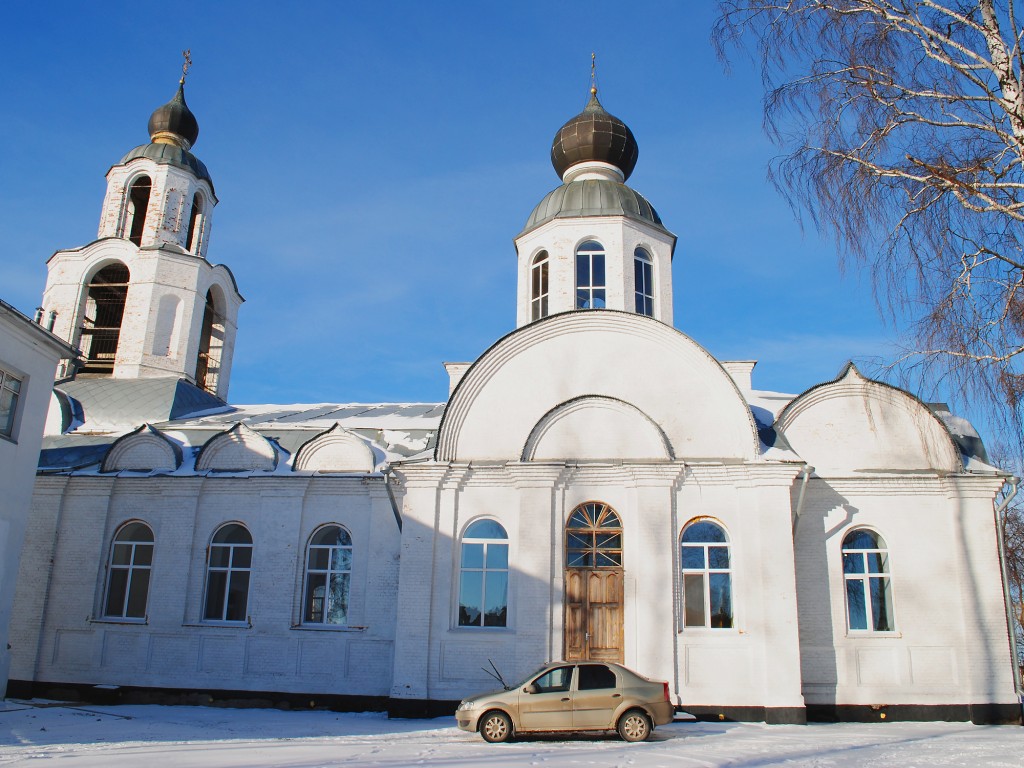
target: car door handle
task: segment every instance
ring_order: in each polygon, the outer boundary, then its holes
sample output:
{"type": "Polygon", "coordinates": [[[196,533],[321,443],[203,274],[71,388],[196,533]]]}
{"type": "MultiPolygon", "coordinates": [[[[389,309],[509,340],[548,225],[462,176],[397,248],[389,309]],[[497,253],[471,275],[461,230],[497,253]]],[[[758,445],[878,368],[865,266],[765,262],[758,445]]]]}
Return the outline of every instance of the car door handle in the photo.
{"type": "Polygon", "coordinates": [[[613,694],[612,693],[612,698],[617,698],[621,697],[621,694],[617,693],[613,694]]]}
{"type": "Polygon", "coordinates": [[[565,702],[571,701],[569,697],[563,697],[565,698],[561,698],[560,701],[565,702]]]}

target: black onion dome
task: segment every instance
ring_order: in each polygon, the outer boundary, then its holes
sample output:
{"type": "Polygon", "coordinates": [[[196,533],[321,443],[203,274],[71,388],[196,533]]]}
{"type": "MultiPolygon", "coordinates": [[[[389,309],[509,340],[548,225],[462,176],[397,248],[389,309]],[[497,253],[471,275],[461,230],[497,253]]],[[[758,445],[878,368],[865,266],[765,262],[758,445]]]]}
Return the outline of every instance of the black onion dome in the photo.
{"type": "Polygon", "coordinates": [[[184,82],[182,81],[173,99],[155,110],[149,120],[148,127],[151,138],[162,132],[174,134],[184,139],[190,147],[194,145],[198,137],[199,131],[198,123],[194,115],[186,104],[184,94],[184,82]]]}
{"type": "Polygon", "coordinates": [[[620,169],[627,180],[636,165],[638,154],[638,145],[630,129],[619,119],[608,113],[597,99],[596,90],[592,89],[590,101],[581,113],[564,124],[555,135],[551,151],[551,162],[560,178],[574,164],[589,161],[598,161],[610,164],[620,169]]]}

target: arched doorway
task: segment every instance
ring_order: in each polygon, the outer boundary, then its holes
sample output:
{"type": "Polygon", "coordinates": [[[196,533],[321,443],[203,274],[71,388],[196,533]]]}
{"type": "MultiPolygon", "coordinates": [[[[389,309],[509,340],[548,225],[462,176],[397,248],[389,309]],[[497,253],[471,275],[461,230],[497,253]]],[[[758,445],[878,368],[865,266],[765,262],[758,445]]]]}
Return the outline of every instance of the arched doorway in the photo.
{"type": "Polygon", "coordinates": [[[80,346],[85,360],[81,373],[111,374],[114,368],[130,278],[129,270],[124,264],[114,263],[99,270],[87,285],[84,311],[81,324],[80,346]]]}
{"type": "Polygon", "coordinates": [[[623,661],[623,623],[624,581],[622,540],[623,534],[621,522],[616,512],[608,505],[598,501],[590,501],[576,507],[570,515],[565,528],[565,603],[564,652],[566,660],[588,659],[619,662],[623,661]]]}

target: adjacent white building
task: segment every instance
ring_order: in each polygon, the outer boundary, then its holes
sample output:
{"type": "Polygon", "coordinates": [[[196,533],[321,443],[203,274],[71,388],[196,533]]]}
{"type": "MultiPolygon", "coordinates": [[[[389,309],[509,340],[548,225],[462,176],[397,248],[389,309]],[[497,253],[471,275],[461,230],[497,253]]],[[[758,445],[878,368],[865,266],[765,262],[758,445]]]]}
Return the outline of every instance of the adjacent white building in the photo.
{"type": "Polygon", "coordinates": [[[3,500],[0,504],[0,679],[6,684],[10,659],[8,640],[8,629],[19,570],[19,560],[33,493],[33,484],[55,372],[60,361],[74,362],[77,358],[77,352],[50,332],[0,299],[0,488],[3,492],[3,500]]]}
{"type": "Polygon", "coordinates": [[[808,718],[1020,721],[997,553],[993,503],[1008,478],[989,464],[975,430],[943,408],[846,368],[838,378],[793,395],[756,390],[752,361],[719,361],[672,324],[672,262],[676,239],[644,197],[626,185],[639,153],[629,127],[605,111],[596,97],[555,135],[551,160],[562,182],[535,207],[518,237],[517,326],[472,363],[448,363],[453,389],[446,403],[228,406],[227,386],[241,297],[227,268],[207,261],[215,194],[209,173],[191,151],[199,130],[180,90],[150,121],[151,143],[133,150],[110,170],[97,241],[51,257],[43,309],[57,312],[59,333],[86,353],[84,373],[57,385],[36,484],[11,633],[11,691],[204,701],[244,697],[309,706],[385,707],[395,715],[446,712],[454,701],[486,686],[491,663],[512,678],[554,658],[615,660],[669,682],[679,705],[700,716],[801,723],[808,718]]]}

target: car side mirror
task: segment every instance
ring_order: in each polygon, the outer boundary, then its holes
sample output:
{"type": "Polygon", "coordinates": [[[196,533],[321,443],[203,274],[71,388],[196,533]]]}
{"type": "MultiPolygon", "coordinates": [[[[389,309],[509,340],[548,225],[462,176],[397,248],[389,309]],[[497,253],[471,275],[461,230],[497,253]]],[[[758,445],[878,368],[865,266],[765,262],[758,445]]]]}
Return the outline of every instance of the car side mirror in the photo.
{"type": "Polygon", "coordinates": [[[538,693],[538,687],[532,683],[527,685],[523,689],[525,693],[530,694],[534,694],[538,693]]]}

